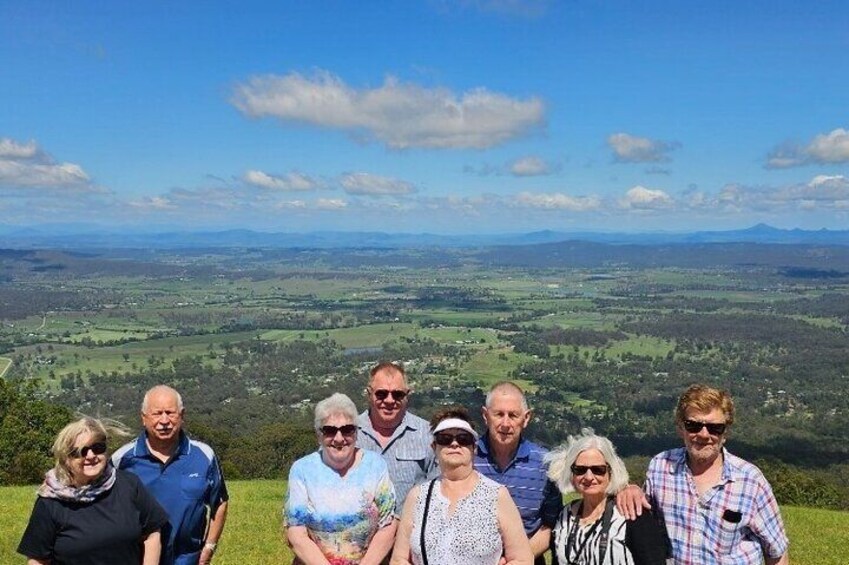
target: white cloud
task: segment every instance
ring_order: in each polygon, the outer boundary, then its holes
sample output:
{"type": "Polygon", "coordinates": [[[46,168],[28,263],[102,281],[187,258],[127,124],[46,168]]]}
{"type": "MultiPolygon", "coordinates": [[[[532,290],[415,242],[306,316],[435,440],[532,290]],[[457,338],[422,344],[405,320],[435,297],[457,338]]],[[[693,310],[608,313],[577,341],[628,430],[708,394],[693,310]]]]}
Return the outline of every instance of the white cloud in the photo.
{"type": "Polygon", "coordinates": [[[358,90],[345,84],[342,79],[328,72],[318,71],[311,78],[298,74],[256,76],[236,86],[231,102],[245,115],[256,118],[271,117],[342,130],[375,139],[394,149],[417,147],[430,148],[485,148],[494,146],[524,134],[544,122],[544,105],[538,98],[522,100],[479,88],[457,95],[446,89],[424,87],[399,81],[389,76],[379,88],[358,90]]]}
{"type": "Polygon", "coordinates": [[[243,176],[243,180],[247,183],[251,185],[270,190],[287,191],[309,191],[314,190],[321,184],[307,175],[297,172],[291,172],[284,175],[273,175],[257,170],[247,170],[243,176]]]}
{"type": "Polygon", "coordinates": [[[596,196],[576,197],[571,196],[561,193],[538,193],[522,192],[515,196],[515,203],[520,206],[552,210],[566,210],[580,212],[595,210],[601,207],[601,199],[596,196]]]}
{"type": "Polygon", "coordinates": [[[9,138],[0,138],[0,159],[14,159],[14,160],[34,158],[39,153],[37,144],[32,140],[26,143],[19,143],[9,138]]]}
{"type": "Polygon", "coordinates": [[[338,210],[343,209],[347,207],[347,202],[341,199],[331,199],[321,198],[316,200],[315,204],[316,208],[323,210],[338,210]]]}
{"type": "Polygon", "coordinates": [[[849,131],[842,128],[837,128],[828,133],[817,135],[805,146],[788,142],[782,144],[773,149],[768,155],[765,167],[769,169],[793,167],[814,164],[832,164],[849,163],[849,131]]]}
{"type": "Polygon", "coordinates": [[[842,163],[849,162],[849,131],[839,128],[827,134],[821,134],[816,136],[807,147],[807,152],[813,162],[818,163],[842,163]]]}
{"type": "Polygon", "coordinates": [[[163,196],[154,196],[150,197],[146,197],[136,200],[132,200],[128,202],[128,206],[143,211],[164,211],[177,210],[178,208],[171,200],[163,196]]]}
{"type": "Polygon", "coordinates": [[[307,206],[306,202],[302,200],[295,200],[291,201],[283,201],[275,203],[272,207],[278,210],[294,209],[296,210],[301,209],[305,209],[307,206]]]}
{"type": "Polygon", "coordinates": [[[607,138],[607,142],[613,152],[614,161],[628,163],[657,162],[665,162],[670,160],[668,153],[680,147],[678,142],[668,142],[635,136],[625,133],[614,133],[607,138]]]}
{"type": "Polygon", "coordinates": [[[535,156],[528,156],[514,161],[509,168],[511,173],[516,176],[540,176],[549,174],[551,169],[547,162],[540,158],[535,156]]]}
{"type": "Polygon", "coordinates": [[[339,182],[348,194],[375,196],[392,195],[402,195],[411,194],[417,192],[416,187],[412,184],[403,180],[380,176],[363,172],[357,173],[349,173],[342,176],[339,182]]]}
{"type": "Polygon", "coordinates": [[[78,192],[105,192],[93,185],[89,176],[79,165],[72,163],[57,163],[47,154],[41,151],[35,142],[20,143],[8,138],[0,138],[0,188],[20,189],[25,188],[60,189],[78,192]]]}
{"type": "Polygon", "coordinates": [[[671,208],[674,204],[673,199],[665,191],[651,189],[638,185],[628,190],[625,195],[619,202],[621,207],[629,209],[651,210],[671,208]]]}

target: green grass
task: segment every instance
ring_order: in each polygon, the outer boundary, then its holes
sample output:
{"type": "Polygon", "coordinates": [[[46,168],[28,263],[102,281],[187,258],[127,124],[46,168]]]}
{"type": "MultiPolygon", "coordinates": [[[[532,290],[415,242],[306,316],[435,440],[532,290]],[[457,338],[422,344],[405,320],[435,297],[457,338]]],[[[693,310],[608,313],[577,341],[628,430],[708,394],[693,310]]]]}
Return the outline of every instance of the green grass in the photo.
{"type": "MultiPolygon", "coordinates": [[[[236,565],[260,563],[289,563],[293,559],[281,535],[281,515],[285,481],[232,481],[227,484],[231,499],[227,523],[215,561],[219,565],[236,565]]],[[[845,565],[849,549],[849,512],[843,512],[787,506],[783,506],[782,510],[791,544],[790,556],[792,565],[845,565]]],[[[0,487],[0,497],[4,502],[0,518],[0,563],[23,563],[23,558],[14,553],[27,522],[35,496],[33,486],[21,487],[0,487]]]]}

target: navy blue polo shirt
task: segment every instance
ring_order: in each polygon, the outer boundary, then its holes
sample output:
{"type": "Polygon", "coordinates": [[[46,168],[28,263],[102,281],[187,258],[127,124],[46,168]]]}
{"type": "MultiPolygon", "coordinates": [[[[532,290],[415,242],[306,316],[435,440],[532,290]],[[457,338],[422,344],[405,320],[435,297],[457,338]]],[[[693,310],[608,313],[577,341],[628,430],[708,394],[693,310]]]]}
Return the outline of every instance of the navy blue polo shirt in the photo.
{"type": "Polygon", "coordinates": [[[483,475],[505,486],[508,490],[521,515],[526,533],[530,537],[543,525],[553,527],[556,523],[563,506],[561,493],[555,484],[547,478],[546,469],[543,460],[547,450],[521,437],[515,456],[505,469],[499,469],[490,454],[487,434],[478,441],[474,464],[474,468],[483,475]]]}
{"type": "Polygon", "coordinates": [[[116,467],[134,473],[166,511],[169,517],[169,525],[163,531],[163,547],[161,565],[183,565],[196,564],[203,546],[207,525],[207,508],[210,516],[214,515],[219,505],[228,499],[226,487],[219,463],[211,448],[204,443],[189,438],[185,433],[181,432],[177,450],[167,463],[163,463],[149,451],[144,431],[136,440],[125,445],[114,453],[112,459],[116,467]]]}

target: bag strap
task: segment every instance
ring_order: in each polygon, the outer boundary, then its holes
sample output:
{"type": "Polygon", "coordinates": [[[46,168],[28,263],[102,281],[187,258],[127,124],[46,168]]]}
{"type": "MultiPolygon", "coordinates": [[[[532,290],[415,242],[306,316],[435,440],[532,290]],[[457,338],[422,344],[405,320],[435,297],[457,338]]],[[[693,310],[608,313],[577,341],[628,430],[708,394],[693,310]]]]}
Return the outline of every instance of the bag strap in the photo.
{"type": "Polygon", "coordinates": [[[599,564],[603,563],[608,547],[608,542],[614,506],[614,502],[612,497],[607,497],[606,505],[601,524],[602,530],[599,542],[599,564]]]}
{"type": "Polygon", "coordinates": [[[427,554],[426,556],[425,533],[431,498],[436,479],[433,479],[428,486],[423,513],[422,522],[420,532],[420,546],[423,565],[428,565],[427,554]]]}

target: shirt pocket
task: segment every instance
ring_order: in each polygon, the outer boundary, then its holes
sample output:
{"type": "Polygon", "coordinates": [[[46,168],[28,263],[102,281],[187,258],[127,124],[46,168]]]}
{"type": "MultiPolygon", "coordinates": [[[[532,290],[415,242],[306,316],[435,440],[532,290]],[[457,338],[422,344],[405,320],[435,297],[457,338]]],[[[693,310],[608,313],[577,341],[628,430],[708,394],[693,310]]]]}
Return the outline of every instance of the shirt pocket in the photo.
{"type": "Polygon", "coordinates": [[[203,498],[207,488],[206,478],[196,473],[182,476],[180,483],[180,490],[183,497],[190,500],[199,500],[203,498]]]}
{"type": "Polygon", "coordinates": [[[732,553],[739,544],[742,530],[744,526],[741,520],[736,522],[727,519],[723,517],[720,521],[719,528],[719,532],[718,547],[720,555],[728,555],[732,553]]]}
{"type": "Polygon", "coordinates": [[[429,449],[423,448],[408,448],[406,449],[400,449],[396,452],[395,457],[396,461],[401,465],[407,467],[407,466],[411,467],[415,465],[418,469],[418,473],[425,473],[426,462],[429,455],[429,449]]]}

